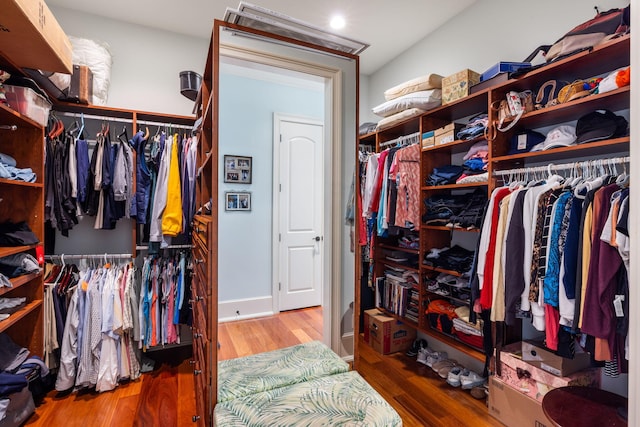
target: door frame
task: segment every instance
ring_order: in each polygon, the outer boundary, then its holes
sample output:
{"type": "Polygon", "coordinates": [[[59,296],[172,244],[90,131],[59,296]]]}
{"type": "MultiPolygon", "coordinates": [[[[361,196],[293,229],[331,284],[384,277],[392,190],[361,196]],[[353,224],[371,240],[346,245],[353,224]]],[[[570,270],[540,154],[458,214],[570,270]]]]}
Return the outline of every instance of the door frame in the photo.
{"type": "MultiPolygon", "coordinates": [[[[326,161],[325,157],[329,141],[325,129],[325,125],[323,120],[308,117],[276,112],[273,116],[273,164],[272,217],[272,299],[273,313],[280,313],[280,289],[279,285],[280,275],[280,250],[281,243],[279,238],[280,228],[280,194],[279,183],[276,179],[280,172],[280,136],[281,132],[280,123],[283,121],[288,121],[313,125],[319,125],[323,126],[322,155],[323,184],[322,193],[324,194],[323,207],[326,202],[326,196],[324,178],[326,171],[326,161]]],[[[322,303],[324,308],[324,295],[325,291],[324,287],[326,283],[325,275],[327,272],[325,268],[327,253],[327,246],[323,240],[322,249],[322,268],[321,273],[323,286],[322,293],[322,303]]],[[[321,224],[322,230],[321,236],[325,235],[325,212],[323,212],[321,224]]]]}
{"type": "Polygon", "coordinates": [[[324,210],[324,239],[323,304],[323,342],[329,346],[338,354],[343,356],[341,331],[342,277],[343,261],[341,255],[342,232],[340,227],[342,214],[341,209],[341,185],[343,180],[341,143],[342,127],[342,70],[323,65],[299,60],[238,46],[220,44],[220,55],[321,77],[325,80],[325,138],[329,139],[325,145],[323,178],[325,191],[324,210]]]}

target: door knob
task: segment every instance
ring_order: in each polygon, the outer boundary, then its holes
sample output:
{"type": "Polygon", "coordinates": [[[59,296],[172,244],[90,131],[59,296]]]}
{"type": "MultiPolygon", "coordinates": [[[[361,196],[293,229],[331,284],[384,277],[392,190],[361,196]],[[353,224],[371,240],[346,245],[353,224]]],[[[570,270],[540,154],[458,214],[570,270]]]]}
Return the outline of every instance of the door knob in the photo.
{"type": "Polygon", "coordinates": [[[313,239],[313,240],[318,241],[322,240],[321,239],[321,237],[319,236],[315,236],[313,239]]]}

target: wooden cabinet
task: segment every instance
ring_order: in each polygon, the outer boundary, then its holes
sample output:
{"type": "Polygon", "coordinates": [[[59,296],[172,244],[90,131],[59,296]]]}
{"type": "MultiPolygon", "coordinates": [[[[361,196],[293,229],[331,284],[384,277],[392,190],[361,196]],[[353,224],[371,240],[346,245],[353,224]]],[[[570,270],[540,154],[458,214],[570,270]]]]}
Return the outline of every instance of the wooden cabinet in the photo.
{"type": "Polygon", "coordinates": [[[213,40],[209,50],[202,84],[196,102],[199,148],[197,160],[198,172],[196,179],[196,208],[202,211],[194,218],[192,232],[194,273],[192,282],[193,338],[193,363],[197,413],[193,415],[192,421],[198,425],[207,426],[213,425],[213,410],[217,400],[217,321],[218,317],[217,292],[217,222],[216,218],[218,206],[217,195],[218,153],[215,141],[214,126],[217,116],[213,111],[214,85],[213,40]]]}
{"type": "MultiPolygon", "coordinates": [[[[39,124],[0,103],[0,152],[15,158],[18,168],[31,168],[36,175],[36,182],[30,183],[0,178],[0,222],[10,221],[14,223],[25,221],[43,245],[44,238],[44,129],[39,124]],[[15,126],[15,130],[10,130],[5,127],[15,126]]],[[[0,298],[26,297],[26,304],[17,311],[11,314],[9,318],[0,322],[0,333],[7,333],[18,345],[27,347],[33,354],[43,356],[43,272],[19,276],[11,280],[12,288],[0,287],[0,298]]],[[[0,247],[0,257],[26,252],[35,255],[35,245],[14,247],[0,247]]]]}
{"type": "MultiPolygon", "coordinates": [[[[573,101],[525,113],[511,130],[504,132],[488,132],[488,178],[480,182],[464,184],[428,185],[427,180],[434,168],[452,164],[461,164],[464,155],[482,136],[469,140],[460,140],[421,149],[420,195],[421,215],[428,213],[424,201],[432,196],[469,195],[480,189],[485,191],[488,197],[495,188],[504,184],[504,170],[516,170],[528,167],[572,162],[629,155],[629,137],[625,136],[542,151],[509,154],[510,138],[525,129],[533,129],[545,133],[555,126],[568,123],[573,124],[582,116],[595,110],[606,109],[616,112],[629,110],[630,87],[626,86],[603,94],[595,94],[573,101]]],[[[489,87],[449,104],[437,108],[385,130],[359,137],[360,150],[380,151],[387,141],[415,132],[425,133],[453,122],[465,123],[473,116],[483,112],[489,114],[489,124],[497,120],[497,113],[490,105],[504,99],[509,91],[532,90],[534,94],[548,80],[555,79],[559,90],[563,83],[605,75],[612,71],[630,64],[630,36],[626,35],[589,51],[582,52],[532,71],[521,77],[489,87]]],[[[392,306],[384,306],[383,310],[415,327],[421,332],[431,336],[479,360],[484,360],[485,356],[480,349],[461,342],[454,336],[433,329],[425,312],[429,302],[435,299],[445,299],[456,305],[469,305],[468,295],[449,289],[429,288],[430,279],[442,273],[457,277],[463,272],[426,265],[424,260],[431,250],[458,244],[474,251],[480,234],[478,228],[461,228],[448,224],[431,225],[422,223],[414,232],[419,233],[419,270],[421,281],[419,289],[419,318],[395,311],[392,306]]],[[[404,250],[397,247],[397,240],[374,237],[373,278],[384,276],[385,267],[393,264],[386,254],[391,250],[396,256],[404,250]]],[[[507,340],[518,339],[522,330],[516,327],[508,331],[507,340]]],[[[363,301],[359,296],[365,292],[361,278],[356,286],[356,301],[363,301]]],[[[368,257],[358,253],[356,263],[369,262],[368,257]]],[[[410,271],[416,266],[394,265],[410,271]]],[[[372,306],[360,306],[360,313],[372,306]]]]}

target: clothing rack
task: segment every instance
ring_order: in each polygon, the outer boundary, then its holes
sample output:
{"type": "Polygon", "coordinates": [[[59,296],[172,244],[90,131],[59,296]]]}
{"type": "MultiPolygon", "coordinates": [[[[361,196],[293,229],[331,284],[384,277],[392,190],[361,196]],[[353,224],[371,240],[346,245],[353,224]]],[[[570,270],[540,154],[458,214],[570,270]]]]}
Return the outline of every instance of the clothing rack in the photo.
{"type": "Polygon", "coordinates": [[[92,259],[131,259],[133,258],[132,254],[128,253],[114,254],[107,253],[103,254],[63,254],[45,255],[45,260],[53,261],[60,260],[60,261],[67,260],[92,259]]]}
{"type": "Polygon", "coordinates": [[[398,145],[402,146],[407,145],[411,145],[420,142],[420,138],[421,136],[420,132],[410,134],[401,136],[397,138],[381,143],[380,142],[380,147],[385,147],[394,145],[398,145]]]}
{"type": "MultiPolygon", "coordinates": [[[[170,245],[166,247],[161,247],[160,249],[164,250],[165,249],[193,249],[194,247],[195,246],[189,244],[185,244],[183,245],[170,245]]],[[[138,251],[142,251],[150,249],[149,248],[149,246],[136,246],[136,250],[138,251]]]]}
{"type": "Polygon", "coordinates": [[[138,125],[160,126],[166,126],[172,128],[177,128],[181,129],[192,130],[193,126],[189,125],[171,124],[173,123],[158,122],[139,120],[137,120],[136,123],[138,125]]]}
{"type": "Polygon", "coordinates": [[[499,176],[512,175],[526,173],[535,173],[568,170],[587,167],[594,167],[607,166],[622,165],[630,162],[630,156],[619,157],[604,159],[589,160],[578,162],[559,164],[551,164],[544,166],[540,166],[526,167],[514,169],[494,171],[493,176],[499,176]]]}
{"type": "MultiPolygon", "coordinates": [[[[107,122],[118,122],[131,124],[134,123],[132,119],[117,117],[104,116],[89,114],[84,114],[84,119],[95,120],[99,120],[107,122]]],[[[172,128],[176,128],[192,130],[193,126],[189,125],[184,125],[161,122],[148,121],[142,120],[137,120],[136,124],[150,125],[155,126],[168,126],[172,128]]],[[[70,112],[61,112],[55,111],[54,114],[61,116],[76,118],[78,117],[78,113],[70,112]]]]}

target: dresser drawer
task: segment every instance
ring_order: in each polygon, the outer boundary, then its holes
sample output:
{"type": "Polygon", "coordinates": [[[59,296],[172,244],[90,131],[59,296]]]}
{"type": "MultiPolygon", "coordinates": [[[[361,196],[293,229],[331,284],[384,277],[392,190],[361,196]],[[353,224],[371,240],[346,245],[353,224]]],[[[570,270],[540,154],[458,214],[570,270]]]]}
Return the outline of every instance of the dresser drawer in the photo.
{"type": "Polygon", "coordinates": [[[206,248],[208,244],[209,238],[211,231],[211,217],[196,215],[193,220],[192,231],[192,235],[194,240],[201,241],[204,247],[206,248]]]}

